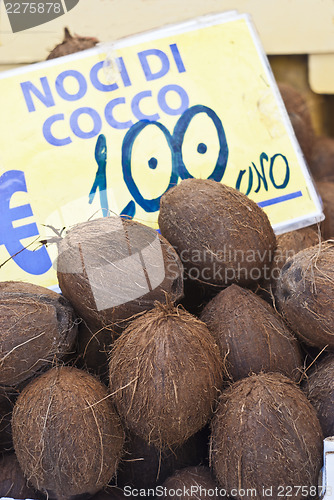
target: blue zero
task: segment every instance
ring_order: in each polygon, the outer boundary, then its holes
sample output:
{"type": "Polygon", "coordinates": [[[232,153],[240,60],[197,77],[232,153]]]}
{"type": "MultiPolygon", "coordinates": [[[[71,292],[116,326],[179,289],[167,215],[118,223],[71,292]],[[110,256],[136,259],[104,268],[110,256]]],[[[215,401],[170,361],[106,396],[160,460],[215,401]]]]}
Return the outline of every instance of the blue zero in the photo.
{"type": "MultiPolygon", "coordinates": [[[[216,129],[219,143],[219,149],[217,159],[212,171],[208,178],[219,182],[223,178],[226,168],[229,151],[223,126],[221,121],[217,115],[211,108],[201,105],[195,105],[186,110],[178,120],[174,128],[173,134],[161,123],[154,121],[142,120],[131,126],[123,139],[122,148],[122,166],[123,178],[127,187],[135,202],[148,213],[155,212],[159,210],[161,196],[169,189],[177,184],[179,176],[182,179],[193,177],[189,172],[183,160],[182,149],[185,134],[193,118],[197,115],[203,113],[211,119],[216,129]],[[172,159],[171,173],[167,189],[159,196],[153,199],[148,199],[144,198],[137,186],[132,173],[132,163],[133,147],[141,132],[148,127],[157,127],[163,134],[170,150],[172,159]]],[[[131,218],[135,215],[135,206],[133,200],[122,210],[121,215],[131,218]]],[[[158,161],[155,157],[151,157],[147,162],[148,168],[155,169],[158,167],[158,161]]],[[[106,169],[103,170],[104,180],[101,179],[101,170],[95,175],[99,176],[99,185],[107,186],[106,177],[106,169]]],[[[198,153],[205,154],[207,150],[207,146],[202,142],[196,146],[198,153]]],[[[105,200],[101,208],[104,210],[106,206],[105,200]]],[[[103,135],[100,135],[97,142],[99,144],[103,135]]],[[[93,184],[96,186],[97,176],[93,184]]]]}

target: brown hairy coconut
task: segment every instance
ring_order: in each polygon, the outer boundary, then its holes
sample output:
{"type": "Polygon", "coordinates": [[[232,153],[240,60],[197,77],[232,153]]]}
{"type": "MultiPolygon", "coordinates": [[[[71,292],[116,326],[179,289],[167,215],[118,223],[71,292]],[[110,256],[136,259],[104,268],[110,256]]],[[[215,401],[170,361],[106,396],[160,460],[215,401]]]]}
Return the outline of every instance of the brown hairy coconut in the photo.
{"type": "Polygon", "coordinates": [[[6,454],[0,457],[0,498],[7,497],[18,499],[39,499],[46,498],[41,493],[34,490],[28,483],[21,469],[14,452],[10,454],[6,454]]]}
{"type": "Polygon", "coordinates": [[[315,142],[316,137],[312,122],[311,116],[308,107],[307,102],[299,91],[295,88],[287,83],[279,82],[278,87],[285,105],[287,111],[297,139],[308,165],[311,162],[313,146],[315,142]]]}
{"type": "Polygon", "coordinates": [[[297,336],[306,343],[321,349],[327,346],[330,350],[334,350],[334,312],[333,308],[334,288],[334,243],[325,242],[319,245],[300,251],[283,266],[281,275],[278,281],[275,293],[278,309],[297,336]]]}
{"type": "Polygon", "coordinates": [[[305,227],[300,229],[288,232],[277,236],[276,239],[277,243],[277,247],[274,258],[275,266],[277,270],[277,274],[279,274],[279,270],[281,269],[288,259],[292,257],[300,251],[313,246],[317,245],[319,242],[319,235],[317,231],[312,227],[305,227]]]}
{"type": "Polygon", "coordinates": [[[173,500],[206,500],[209,498],[216,500],[220,498],[219,493],[219,489],[212,476],[210,469],[204,466],[198,466],[194,467],[188,467],[177,471],[163,483],[164,493],[161,497],[173,500]]]}
{"type": "Polygon", "coordinates": [[[0,282],[0,337],[1,343],[0,366],[0,384],[6,386],[14,386],[27,380],[43,369],[50,367],[55,360],[62,360],[70,353],[73,348],[77,330],[73,308],[67,300],[57,293],[40,286],[21,282],[0,282]]]}
{"type": "Polygon", "coordinates": [[[326,136],[317,136],[313,146],[312,153],[312,157],[309,165],[311,171],[313,175],[316,180],[334,182],[334,138],[326,136]]]}
{"type": "Polygon", "coordinates": [[[324,208],[325,220],[321,224],[321,229],[322,235],[324,240],[334,239],[334,182],[317,182],[316,186],[323,202],[324,208]]]}
{"type": "Polygon", "coordinates": [[[63,41],[54,48],[50,53],[46,59],[49,60],[81,51],[94,47],[99,41],[96,37],[85,37],[76,35],[72,36],[69,30],[66,26],[64,29],[64,37],[63,41]]]}
{"type": "Polygon", "coordinates": [[[217,479],[228,494],[237,489],[240,493],[239,498],[249,499],[253,498],[261,499],[285,497],[287,493],[296,499],[303,498],[306,492],[294,487],[302,485],[308,489],[317,484],[319,470],[322,464],[322,431],[314,409],[300,388],[288,378],[278,373],[254,375],[236,382],[223,394],[212,424],[212,461],[217,479]]]}
{"type": "Polygon", "coordinates": [[[129,432],[125,448],[123,459],[120,464],[117,474],[117,485],[123,488],[126,486],[139,489],[152,488],[163,483],[177,469],[196,465],[205,462],[208,458],[209,426],[206,427],[191,437],[181,446],[160,450],[134,434],[129,432]]]}
{"type": "MultiPolygon", "coordinates": [[[[110,328],[119,333],[126,325],[126,321],[135,315],[153,307],[155,300],[163,301],[167,292],[173,301],[177,300],[183,295],[183,270],[181,262],[171,245],[153,229],[142,224],[116,216],[112,216],[82,223],[73,227],[59,243],[57,265],[57,275],[62,292],[70,301],[79,316],[85,320],[90,328],[110,328]]],[[[110,343],[113,338],[110,332],[110,343]]]]}
{"type": "Polygon", "coordinates": [[[13,411],[12,426],[14,448],[21,467],[26,477],[34,487],[47,494],[51,498],[69,500],[77,495],[94,494],[108,484],[116,472],[124,442],[124,433],[119,419],[108,397],[107,388],[90,374],[72,367],[54,367],[28,384],[18,398],[13,411]]]}
{"type": "Polygon", "coordinates": [[[306,381],[305,386],[306,395],[316,410],[319,421],[323,431],[324,437],[333,436],[334,434],[334,355],[330,354],[324,359],[319,362],[306,381]]]}
{"type": "Polygon", "coordinates": [[[262,280],[265,274],[269,271],[276,244],[276,239],[268,218],[264,211],[246,196],[235,189],[214,181],[193,178],[184,180],[166,192],[161,199],[160,210],[158,222],[162,233],[178,252],[186,270],[188,277],[204,283],[220,286],[226,286],[234,282],[244,286],[253,285],[262,280]]]}
{"type": "Polygon", "coordinates": [[[134,319],[120,337],[115,342],[112,349],[109,368],[110,389],[114,403],[127,428],[149,443],[161,448],[180,445],[204,426],[212,415],[220,386],[222,382],[222,366],[219,349],[205,324],[181,308],[175,308],[170,304],[165,306],[157,303],[155,308],[134,319]]]}
{"type": "Polygon", "coordinates": [[[269,304],[249,290],[244,289],[236,285],[231,285],[213,298],[206,306],[199,318],[206,323],[221,349],[222,354],[229,377],[234,381],[247,376],[251,373],[258,373],[262,371],[278,371],[295,380],[300,378],[302,360],[298,341],[289,330],[282,319],[269,304]]]}
{"type": "Polygon", "coordinates": [[[321,241],[321,236],[319,230],[314,226],[310,227],[306,227],[276,236],[277,246],[274,257],[274,262],[272,266],[270,280],[264,283],[263,287],[259,288],[258,293],[267,301],[273,306],[275,289],[277,280],[280,276],[281,270],[288,259],[303,249],[308,248],[317,244],[321,241]]]}

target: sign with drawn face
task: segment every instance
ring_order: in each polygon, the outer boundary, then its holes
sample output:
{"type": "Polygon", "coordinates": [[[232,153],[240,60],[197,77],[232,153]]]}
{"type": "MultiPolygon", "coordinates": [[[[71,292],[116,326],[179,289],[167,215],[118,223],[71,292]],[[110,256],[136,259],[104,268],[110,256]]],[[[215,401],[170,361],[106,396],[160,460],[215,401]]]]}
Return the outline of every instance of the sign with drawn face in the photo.
{"type": "Polygon", "coordinates": [[[7,263],[0,268],[0,280],[20,279],[47,286],[56,285],[56,276],[52,263],[57,255],[53,245],[43,246],[40,242],[60,234],[78,222],[113,214],[127,215],[156,229],[160,199],[164,192],[182,180],[190,177],[209,178],[236,188],[250,197],[266,211],[277,234],[322,219],[321,206],[265,56],[248,16],[226,13],[207,17],[122,40],[69,56],[0,74],[1,117],[0,155],[0,263],[7,263]]]}

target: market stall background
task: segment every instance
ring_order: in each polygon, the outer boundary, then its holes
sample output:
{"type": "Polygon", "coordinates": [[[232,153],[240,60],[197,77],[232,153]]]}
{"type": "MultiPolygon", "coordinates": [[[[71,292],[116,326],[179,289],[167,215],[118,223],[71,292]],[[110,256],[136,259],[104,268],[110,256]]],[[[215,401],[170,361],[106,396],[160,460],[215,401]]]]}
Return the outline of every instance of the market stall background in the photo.
{"type": "Polygon", "coordinates": [[[8,17],[5,11],[4,3],[0,2],[0,71],[21,65],[44,60],[51,49],[62,40],[64,23],[75,32],[89,36],[98,36],[102,42],[114,40],[168,24],[181,22],[198,16],[235,9],[241,12],[250,13],[256,26],[265,50],[270,59],[274,71],[277,78],[289,81],[298,87],[309,99],[316,130],[321,133],[334,131],[333,117],[334,71],[334,3],[330,0],[267,0],[209,0],[205,2],[185,0],[181,2],[174,0],[168,2],[161,0],[82,0],[64,16],[58,18],[46,24],[18,33],[12,33],[8,17]]]}

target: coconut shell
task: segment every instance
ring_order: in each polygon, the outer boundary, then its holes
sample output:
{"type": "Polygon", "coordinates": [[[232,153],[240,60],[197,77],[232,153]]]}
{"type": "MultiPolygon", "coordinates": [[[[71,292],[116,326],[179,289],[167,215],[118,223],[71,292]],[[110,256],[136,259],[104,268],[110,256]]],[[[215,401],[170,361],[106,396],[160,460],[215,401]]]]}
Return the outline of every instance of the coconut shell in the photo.
{"type": "Polygon", "coordinates": [[[163,483],[163,486],[165,494],[161,497],[172,500],[206,500],[209,498],[216,500],[220,498],[219,493],[219,489],[212,476],[212,474],[209,468],[204,466],[198,466],[194,467],[188,467],[177,471],[163,483]]]}
{"type": "Polygon", "coordinates": [[[309,248],[299,252],[284,265],[275,291],[277,305],[279,310],[287,322],[300,339],[306,343],[321,349],[327,346],[330,350],[334,350],[334,312],[333,308],[334,290],[334,243],[325,242],[320,245],[309,248]]]}
{"type": "Polygon", "coordinates": [[[109,371],[110,389],[113,401],[126,426],[129,430],[149,443],[161,448],[181,445],[191,436],[204,427],[212,415],[219,389],[222,382],[222,364],[218,347],[205,324],[181,308],[175,308],[171,305],[164,306],[157,304],[154,308],[132,321],[125,331],[113,345],[110,360],[109,371]]]}
{"type": "Polygon", "coordinates": [[[323,239],[327,240],[330,239],[334,239],[334,182],[317,182],[316,186],[323,202],[325,219],[321,224],[321,231],[323,239]]]}
{"type": "Polygon", "coordinates": [[[40,286],[21,282],[0,282],[0,337],[1,343],[0,366],[0,385],[13,386],[26,381],[42,370],[48,368],[57,360],[63,360],[73,349],[77,331],[74,312],[72,307],[66,299],[57,293],[40,286]]]}
{"type": "Polygon", "coordinates": [[[158,221],[161,232],[177,251],[179,255],[187,273],[187,277],[204,283],[223,287],[236,282],[241,286],[251,286],[262,281],[265,275],[269,272],[276,244],[276,239],[268,218],[264,211],[254,202],[237,190],[215,181],[191,178],[184,180],[179,184],[169,190],[162,196],[158,221]]]}
{"type": "Polygon", "coordinates": [[[46,498],[41,493],[33,489],[28,483],[21,469],[14,452],[10,454],[7,454],[0,457],[0,497],[8,497],[16,499],[39,499],[46,498]]]}
{"type": "Polygon", "coordinates": [[[301,485],[309,492],[311,486],[317,485],[318,474],[322,463],[322,431],[314,409],[300,388],[288,378],[278,373],[254,375],[236,382],[223,394],[212,424],[212,462],[217,480],[224,489],[235,497],[264,499],[286,497],[287,487],[293,487],[290,491],[291,497],[295,499],[303,498],[306,492],[294,487],[301,485]]]}
{"type": "Polygon", "coordinates": [[[64,296],[68,298],[79,316],[83,318],[91,328],[110,328],[110,339],[121,332],[125,327],[127,321],[137,314],[152,308],[155,300],[164,301],[167,293],[172,301],[178,300],[183,295],[183,270],[181,262],[171,245],[153,229],[137,222],[115,216],[94,220],[76,225],[58,245],[57,273],[60,287],[64,296]]]}
{"type": "Polygon", "coordinates": [[[321,136],[316,138],[312,151],[312,157],[309,165],[312,173],[315,179],[319,181],[327,181],[334,182],[334,138],[326,136],[321,136]]]}
{"type": "Polygon", "coordinates": [[[60,57],[74,53],[92,48],[100,41],[94,37],[85,37],[76,35],[72,36],[69,30],[66,26],[64,29],[64,38],[62,42],[54,47],[46,59],[48,60],[60,57]]]}
{"type": "Polygon", "coordinates": [[[34,487],[53,498],[67,500],[83,494],[93,495],[107,485],[116,473],[124,442],[124,433],[118,416],[112,406],[106,387],[90,374],[72,367],[56,367],[35,379],[22,391],[14,407],[12,425],[14,448],[21,467],[26,477],[34,487]]]}
{"type": "Polygon", "coordinates": [[[230,378],[235,381],[253,373],[278,371],[295,380],[300,378],[302,363],[301,351],[297,340],[280,317],[269,304],[249,290],[244,289],[236,285],[232,285],[222,291],[207,304],[200,317],[206,324],[220,347],[227,371],[230,378]]]}
{"type": "Polygon", "coordinates": [[[310,374],[305,383],[305,391],[308,398],[315,409],[325,437],[334,436],[334,355],[330,354],[324,359],[319,362],[314,370],[310,374]]]}
{"type": "Polygon", "coordinates": [[[315,142],[316,137],[312,122],[310,111],[309,111],[307,102],[301,93],[295,88],[287,83],[278,82],[278,86],[296,136],[307,163],[311,163],[313,146],[315,142]]]}
{"type": "Polygon", "coordinates": [[[125,452],[117,474],[117,485],[123,488],[127,486],[138,489],[146,489],[153,488],[161,484],[178,469],[183,467],[194,466],[207,461],[208,457],[209,429],[207,425],[206,427],[191,437],[182,446],[160,450],[132,433],[128,433],[128,437],[125,447],[125,452]]]}

